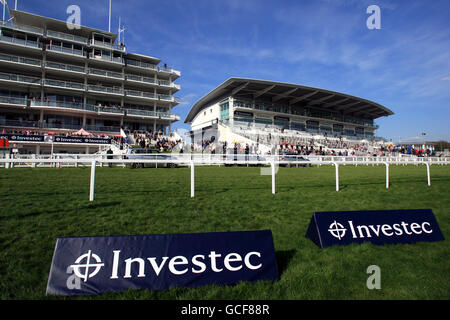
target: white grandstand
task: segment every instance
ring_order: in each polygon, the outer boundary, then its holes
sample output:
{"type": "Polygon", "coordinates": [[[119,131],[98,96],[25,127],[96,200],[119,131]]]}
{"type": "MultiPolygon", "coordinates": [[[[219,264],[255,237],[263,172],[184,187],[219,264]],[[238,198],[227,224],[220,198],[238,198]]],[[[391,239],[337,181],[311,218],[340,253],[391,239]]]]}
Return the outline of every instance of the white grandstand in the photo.
{"type": "Polygon", "coordinates": [[[236,148],[242,153],[247,146],[250,153],[271,154],[291,153],[300,154],[353,155],[377,155],[381,147],[386,145],[386,141],[373,135],[378,126],[373,122],[376,118],[392,115],[392,111],[374,102],[342,93],[292,84],[260,80],[237,78],[231,78],[196,102],[185,119],[185,123],[190,123],[192,128],[190,134],[195,146],[207,151],[215,151],[219,153],[236,148]]]}

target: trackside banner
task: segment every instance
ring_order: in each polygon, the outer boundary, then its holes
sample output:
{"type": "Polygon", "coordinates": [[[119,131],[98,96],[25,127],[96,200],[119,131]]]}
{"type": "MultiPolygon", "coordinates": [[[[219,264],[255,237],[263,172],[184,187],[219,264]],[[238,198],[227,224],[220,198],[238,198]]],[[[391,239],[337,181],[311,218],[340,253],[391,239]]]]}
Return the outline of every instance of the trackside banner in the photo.
{"type": "Polygon", "coordinates": [[[384,244],[413,243],[423,241],[439,241],[444,239],[438,224],[431,209],[419,209],[415,210],[399,210],[365,211],[325,212],[315,212],[312,217],[305,237],[310,239],[321,248],[337,245],[346,245],[352,243],[357,243],[370,242],[374,244],[384,244]]]}
{"type": "Polygon", "coordinates": [[[48,295],[94,295],[109,291],[121,291],[131,289],[161,290],[176,287],[195,287],[210,284],[224,285],[237,283],[241,281],[278,280],[278,273],[271,230],[253,231],[186,234],[89,237],[57,238],[50,270],[46,293],[48,295]]]}

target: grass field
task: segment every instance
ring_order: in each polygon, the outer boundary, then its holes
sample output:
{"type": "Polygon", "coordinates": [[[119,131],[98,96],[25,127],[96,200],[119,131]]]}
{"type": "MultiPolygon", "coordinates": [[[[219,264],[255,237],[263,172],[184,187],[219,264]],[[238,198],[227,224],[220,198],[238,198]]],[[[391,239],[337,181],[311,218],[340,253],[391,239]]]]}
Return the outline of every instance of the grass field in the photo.
{"type": "Polygon", "coordinates": [[[271,176],[260,176],[260,168],[226,167],[196,167],[196,198],[190,199],[190,172],[188,168],[162,169],[97,168],[95,202],[88,202],[90,168],[28,168],[0,169],[0,299],[62,299],[58,297],[45,297],[45,290],[56,238],[67,236],[88,236],[232,231],[272,229],[281,280],[274,282],[241,283],[234,286],[207,286],[194,289],[179,288],[163,291],[131,290],[118,293],[109,293],[96,297],[79,297],[70,299],[450,299],[450,166],[431,166],[431,187],[426,186],[426,166],[390,166],[391,188],[385,189],[385,170],[384,166],[340,166],[340,192],[335,191],[334,166],[302,168],[280,168],[276,178],[277,194],[271,195],[271,176]],[[321,249],[304,237],[313,211],[373,210],[382,209],[414,209],[432,208],[446,240],[441,242],[376,246],[371,244],[340,246],[321,249]],[[366,288],[367,267],[374,264],[381,268],[381,290],[370,290],[366,288]]]}

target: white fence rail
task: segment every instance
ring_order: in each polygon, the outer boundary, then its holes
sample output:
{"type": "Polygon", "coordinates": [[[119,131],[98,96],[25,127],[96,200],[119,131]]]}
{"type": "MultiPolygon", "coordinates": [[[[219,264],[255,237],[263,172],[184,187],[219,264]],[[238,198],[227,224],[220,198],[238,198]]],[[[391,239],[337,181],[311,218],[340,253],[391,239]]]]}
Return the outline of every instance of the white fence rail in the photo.
{"type": "Polygon", "coordinates": [[[199,154],[154,154],[137,159],[126,159],[124,155],[70,155],[66,154],[51,156],[39,155],[23,156],[0,159],[0,165],[7,169],[17,167],[55,167],[59,168],[65,166],[91,166],[91,172],[89,200],[94,201],[95,179],[96,166],[113,165],[124,166],[135,164],[150,164],[161,165],[172,163],[181,166],[189,166],[191,179],[191,198],[195,197],[195,166],[206,165],[251,165],[270,166],[272,179],[272,195],[277,191],[275,187],[277,167],[281,165],[299,166],[306,165],[335,165],[336,191],[339,191],[339,165],[386,165],[386,188],[389,189],[389,165],[426,165],[427,183],[431,187],[430,165],[445,165],[450,164],[449,158],[426,157],[422,158],[413,157],[342,157],[320,156],[285,156],[281,155],[267,156],[232,154],[209,154],[205,155],[199,154]],[[108,156],[113,157],[108,160],[108,156]]]}
{"type": "Polygon", "coordinates": [[[193,161],[200,165],[214,165],[229,164],[230,162],[243,161],[247,164],[263,164],[272,161],[289,164],[293,164],[295,159],[304,159],[310,164],[319,165],[332,163],[361,165],[368,164],[382,164],[386,162],[398,164],[424,164],[424,163],[445,165],[450,163],[450,157],[417,157],[399,156],[393,157],[389,156],[385,157],[352,156],[312,156],[300,155],[296,156],[290,155],[259,155],[251,154],[247,155],[243,154],[210,154],[186,153],[182,154],[174,153],[160,153],[158,154],[139,154],[134,156],[142,157],[142,159],[135,159],[127,161],[129,155],[83,154],[23,155],[5,155],[5,159],[0,159],[0,167],[4,167],[8,168],[12,166],[20,167],[39,166],[59,167],[64,166],[74,166],[90,164],[94,159],[98,161],[98,165],[102,166],[108,162],[108,156],[112,156],[114,160],[122,160],[111,162],[117,165],[126,166],[127,163],[148,163],[140,160],[162,160],[155,163],[164,163],[169,162],[180,163],[193,161]],[[168,156],[171,160],[165,160],[168,156]]]}

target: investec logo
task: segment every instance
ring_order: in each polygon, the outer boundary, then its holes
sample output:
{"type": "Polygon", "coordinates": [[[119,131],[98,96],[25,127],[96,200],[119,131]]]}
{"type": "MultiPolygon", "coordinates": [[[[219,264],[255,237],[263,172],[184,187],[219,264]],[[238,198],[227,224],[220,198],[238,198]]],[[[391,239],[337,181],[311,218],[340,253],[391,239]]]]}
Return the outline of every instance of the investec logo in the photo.
{"type": "Polygon", "coordinates": [[[332,236],[340,240],[351,234],[353,239],[379,237],[383,235],[387,237],[404,236],[426,234],[431,234],[433,231],[429,222],[415,223],[417,222],[407,223],[403,221],[399,223],[391,224],[363,225],[365,224],[355,225],[352,220],[347,221],[347,226],[335,220],[329,227],[328,230],[332,236]]]}
{"type": "MultiPolygon", "coordinates": [[[[259,261],[261,257],[261,253],[256,251],[250,252],[242,256],[237,253],[229,253],[223,259],[223,268],[219,268],[218,264],[222,255],[212,251],[206,256],[201,254],[195,255],[189,260],[184,256],[177,256],[170,258],[166,256],[158,260],[157,257],[139,258],[129,258],[121,262],[120,257],[121,250],[113,250],[113,258],[110,279],[118,279],[121,277],[125,279],[135,277],[144,278],[150,273],[158,277],[166,265],[170,273],[177,275],[181,275],[189,273],[198,274],[204,273],[209,268],[213,271],[219,273],[225,270],[234,272],[246,268],[250,270],[258,270],[263,266],[259,261]],[[132,264],[138,265],[138,271],[137,275],[132,275],[132,264]],[[125,264],[125,271],[123,275],[119,275],[119,266],[125,264]]],[[[76,276],[86,282],[91,278],[97,275],[102,268],[106,268],[105,264],[98,255],[89,250],[88,252],[81,255],[75,260],[75,263],[69,266],[73,271],[76,276]]]]}

